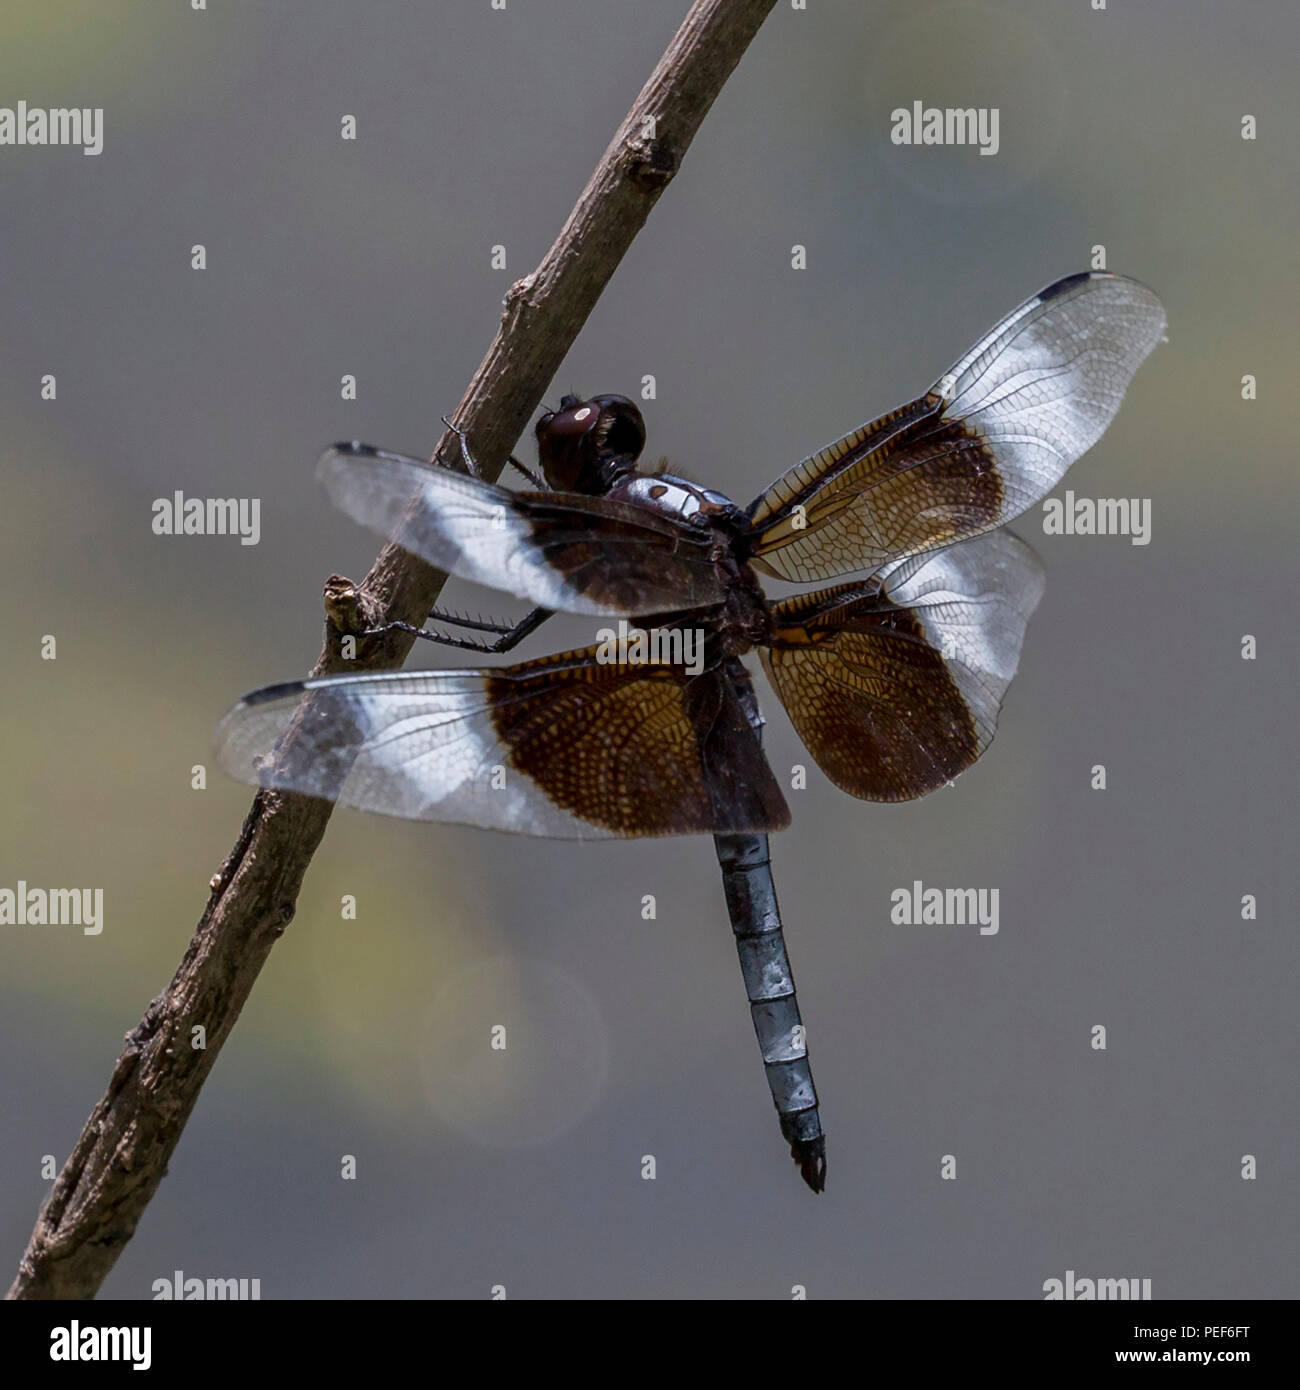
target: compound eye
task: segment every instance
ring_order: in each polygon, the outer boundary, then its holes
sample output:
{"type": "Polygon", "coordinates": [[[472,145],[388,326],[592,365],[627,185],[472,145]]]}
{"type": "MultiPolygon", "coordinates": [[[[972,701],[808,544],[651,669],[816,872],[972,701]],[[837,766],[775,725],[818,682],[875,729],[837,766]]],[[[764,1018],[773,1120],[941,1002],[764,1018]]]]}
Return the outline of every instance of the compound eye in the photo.
{"type": "Polygon", "coordinates": [[[573,408],[567,409],[545,421],[544,426],[549,435],[573,440],[581,437],[593,427],[599,417],[599,410],[592,403],[582,403],[573,408]]]}

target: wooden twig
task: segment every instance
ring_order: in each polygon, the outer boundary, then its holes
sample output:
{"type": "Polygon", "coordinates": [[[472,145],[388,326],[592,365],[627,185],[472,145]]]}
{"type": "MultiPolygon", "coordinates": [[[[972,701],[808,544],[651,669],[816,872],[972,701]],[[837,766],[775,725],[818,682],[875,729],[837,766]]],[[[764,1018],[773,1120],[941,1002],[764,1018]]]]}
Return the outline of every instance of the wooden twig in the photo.
{"type": "MultiPolygon", "coordinates": [[[[292,919],[303,878],[333,809],[323,801],[263,789],[257,793],[235,846],[210,882],[210,898],[173,980],[128,1035],[109,1082],[44,1205],[7,1298],[86,1298],[97,1292],[157,1189],[198,1095],[275,942],[292,919]],[[198,1026],[207,1034],[202,1048],[193,1041],[198,1026]]],[[[453,417],[468,434],[486,477],[495,478],[612,274],[675,172],[703,118],[776,0],[697,0],[608,147],[551,249],[536,270],[509,290],[500,327],[453,417]]],[[[400,666],[413,640],[403,635],[360,647],[357,658],[344,662],[339,649],[339,633],[398,620],[419,625],[432,607],[445,577],[390,543],[383,548],[360,589],[335,575],[326,588],[327,636],[315,674],[400,666]]],[[[440,440],[434,457],[459,467],[459,447],[449,431],[440,440]]]]}

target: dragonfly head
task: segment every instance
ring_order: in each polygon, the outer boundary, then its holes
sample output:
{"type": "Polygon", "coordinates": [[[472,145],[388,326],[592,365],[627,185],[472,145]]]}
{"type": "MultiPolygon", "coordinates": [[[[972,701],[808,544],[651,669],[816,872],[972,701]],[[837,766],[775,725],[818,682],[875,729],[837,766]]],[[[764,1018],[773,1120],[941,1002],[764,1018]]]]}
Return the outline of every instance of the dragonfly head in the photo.
{"type": "Polygon", "coordinates": [[[645,424],[639,408],[626,397],[610,394],[582,400],[572,394],[561,398],[559,411],[547,411],[539,418],[535,430],[541,467],[550,485],[558,491],[602,495],[617,478],[631,471],[646,442],[645,424]]]}

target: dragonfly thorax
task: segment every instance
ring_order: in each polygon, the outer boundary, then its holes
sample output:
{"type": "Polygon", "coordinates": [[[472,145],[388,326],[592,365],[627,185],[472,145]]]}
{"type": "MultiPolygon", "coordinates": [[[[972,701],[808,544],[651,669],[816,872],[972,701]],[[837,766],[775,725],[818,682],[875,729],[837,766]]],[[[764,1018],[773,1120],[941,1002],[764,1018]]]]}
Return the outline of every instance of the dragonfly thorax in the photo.
{"type": "Polygon", "coordinates": [[[720,523],[726,518],[739,514],[739,508],[723,494],[672,474],[638,475],[625,479],[608,494],[612,499],[625,501],[687,520],[697,517],[720,523]]]}

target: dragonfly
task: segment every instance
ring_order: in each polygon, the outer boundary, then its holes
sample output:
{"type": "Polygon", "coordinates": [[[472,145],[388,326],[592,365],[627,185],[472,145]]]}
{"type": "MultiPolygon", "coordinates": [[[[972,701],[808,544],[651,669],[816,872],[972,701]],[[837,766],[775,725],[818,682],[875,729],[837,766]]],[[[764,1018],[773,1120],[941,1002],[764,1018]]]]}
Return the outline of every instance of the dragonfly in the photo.
{"type": "Polygon", "coordinates": [[[395,623],[359,634],[379,638],[399,628],[452,647],[501,655],[559,611],[621,622],[593,646],[504,666],[331,676],[271,685],[243,697],[217,726],[217,762],[235,778],[385,815],[572,840],[712,834],[755,1032],[783,1137],[807,1186],[821,1193],[827,1176],[825,1136],[772,873],[769,835],[791,824],[786,796],[761,747],[762,715],[745,657],[754,651],[802,743],[831,782],[857,799],[909,801],[952,782],[988,748],[1045,578],[1033,550],[1002,527],[1045,497],[1109,426],[1137,369],[1165,333],[1166,313],[1154,292],[1129,277],[1090,271],[1059,279],[1003,318],[924,393],[795,464],[746,507],[674,473],[640,471],[647,430],[639,406],[622,395],[566,396],[535,423],[540,475],[511,457],[534,490],[511,490],[483,481],[462,433],[464,471],[350,442],[323,454],[317,476],[341,511],[444,572],[511,594],[534,606],[514,625],[433,610],[434,628],[395,623]],[[761,576],[807,586],[838,582],[772,602],[761,576]]]}

